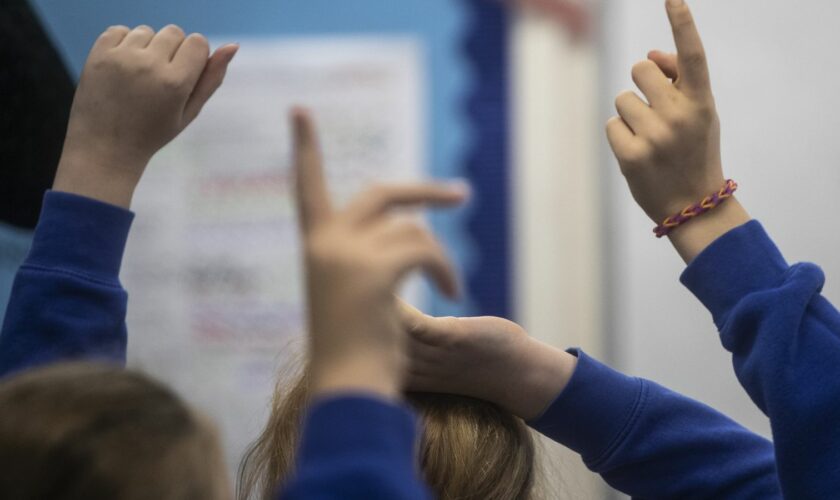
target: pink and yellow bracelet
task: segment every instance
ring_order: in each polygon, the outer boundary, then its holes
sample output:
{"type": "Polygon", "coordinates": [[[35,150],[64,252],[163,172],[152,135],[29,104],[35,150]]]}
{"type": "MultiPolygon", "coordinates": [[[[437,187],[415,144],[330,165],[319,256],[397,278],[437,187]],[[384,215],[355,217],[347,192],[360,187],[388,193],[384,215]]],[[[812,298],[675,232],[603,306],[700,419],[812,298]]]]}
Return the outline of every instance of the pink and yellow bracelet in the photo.
{"type": "Polygon", "coordinates": [[[704,214],[718,206],[733,196],[734,192],[738,189],[738,184],[733,180],[729,179],[720,190],[706,197],[698,203],[687,207],[680,212],[667,218],[659,225],[652,230],[658,239],[665,236],[681,225],[684,224],[697,217],[704,214]]]}

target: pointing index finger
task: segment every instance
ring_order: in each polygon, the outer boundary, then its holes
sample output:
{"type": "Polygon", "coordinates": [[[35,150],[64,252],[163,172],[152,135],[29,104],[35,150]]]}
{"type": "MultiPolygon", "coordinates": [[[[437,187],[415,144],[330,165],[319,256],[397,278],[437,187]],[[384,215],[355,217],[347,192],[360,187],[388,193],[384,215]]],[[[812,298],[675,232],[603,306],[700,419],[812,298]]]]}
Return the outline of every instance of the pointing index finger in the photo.
{"type": "Polygon", "coordinates": [[[294,163],[296,182],[296,191],[301,229],[306,233],[319,223],[329,217],[331,210],[330,202],[323,170],[316,129],[311,117],[307,111],[298,108],[292,111],[291,117],[294,141],[294,163]]]}
{"type": "Polygon", "coordinates": [[[702,41],[694,21],[691,11],[684,0],[667,0],[666,8],[673,32],[678,55],[678,64],[680,75],[680,83],[685,85],[694,90],[703,91],[709,90],[710,84],[706,56],[702,41]]]}

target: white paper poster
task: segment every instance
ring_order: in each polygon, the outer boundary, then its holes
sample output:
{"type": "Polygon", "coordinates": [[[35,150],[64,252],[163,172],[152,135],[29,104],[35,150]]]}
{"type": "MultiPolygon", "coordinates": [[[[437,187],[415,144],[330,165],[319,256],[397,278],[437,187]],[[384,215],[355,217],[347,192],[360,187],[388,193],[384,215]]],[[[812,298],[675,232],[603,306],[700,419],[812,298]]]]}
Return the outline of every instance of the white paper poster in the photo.
{"type": "Polygon", "coordinates": [[[344,38],[262,39],[244,40],[223,85],[190,128],[153,160],[134,199],[133,209],[137,212],[121,277],[129,293],[129,362],[175,387],[184,397],[211,415],[222,428],[230,469],[235,470],[245,446],[256,436],[263,423],[276,374],[290,348],[299,352],[303,327],[298,239],[291,185],[288,111],[292,105],[305,105],[314,111],[321,133],[329,181],[338,200],[344,200],[370,182],[421,178],[424,167],[424,74],[421,48],[410,38],[344,38]]]}

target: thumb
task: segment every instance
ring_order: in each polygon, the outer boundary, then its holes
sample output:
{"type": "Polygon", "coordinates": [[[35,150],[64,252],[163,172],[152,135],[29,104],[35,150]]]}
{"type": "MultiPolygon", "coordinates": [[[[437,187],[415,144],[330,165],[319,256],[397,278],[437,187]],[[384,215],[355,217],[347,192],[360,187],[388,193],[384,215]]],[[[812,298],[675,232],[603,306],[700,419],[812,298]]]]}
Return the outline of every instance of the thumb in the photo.
{"type": "Polygon", "coordinates": [[[221,85],[226,74],[229,65],[239,48],[237,44],[230,44],[221,47],[214,52],[207,61],[206,65],[197,82],[194,89],[185,106],[184,113],[184,118],[186,123],[192,122],[198,115],[203,107],[221,85]]]}
{"type": "Polygon", "coordinates": [[[451,335],[459,320],[456,318],[438,318],[424,313],[410,304],[399,298],[395,298],[401,323],[404,329],[412,339],[418,340],[422,343],[429,343],[434,344],[434,340],[451,335]]]}
{"type": "Polygon", "coordinates": [[[428,317],[415,307],[398,297],[395,297],[401,322],[406,329],[410,330],[423,328],[428,317]]]}

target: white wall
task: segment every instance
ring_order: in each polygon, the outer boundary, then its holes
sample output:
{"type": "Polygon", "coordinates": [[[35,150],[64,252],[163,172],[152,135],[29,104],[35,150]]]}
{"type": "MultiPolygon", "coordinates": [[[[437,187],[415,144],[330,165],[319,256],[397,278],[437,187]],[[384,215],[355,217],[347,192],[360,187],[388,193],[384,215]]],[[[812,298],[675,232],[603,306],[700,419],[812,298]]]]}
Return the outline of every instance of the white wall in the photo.
{"type": "MultiPolygon", "coordinates": [[[[837,298],[840,279],[840,237],[834,217],[840,207],[840,92],[840,32],[835,28],[840,20],[840,4],[826,0],[804,2],[749,0],[710,2],[691,1],[707,49],[723,131],[723,155],[726,174],[741,183],[740,199],[753,216],[762,221],[790,261],[807,260],[821,264],[828,275],[827,297],[837,298]]],[[[677,281],[684,266],[667,241],[658,241],[650,235],[652,225],[631,200],[614,160],[605,154],[606,178],[609,184],[611,245],[610,258],[612,299],[609,323],[617,364],[629,372],[657,380],[712,405],[759,432],[769,433],[769,425],[746,397],[734,377],[729,356],[721,349],[710,316],[677,281]]],[[[602,97],[602,109],[612,112],[613,95],[632,86],[629,68],[651,48],[673,48],[662,0],[614,0],[605,5],[604,68],[606,93],[602,97]]]]}
{"type": "MultiPolygon", "coordinates": [[[[614,113],[613,100],[620,91],[633,88],[629,68],[654,48],[672,50],[673,44],[662,0],[611,0],[601,3],[600,52],[587,45],[574,45],[550,22],[523,15],[515,25],[512,47],[514,57],[515,187],[518,319],[535,335],[561,346],[580,345],[626,372],[649,378],[714,406],[754,430],[769,437],[769,425],[736,382],[728,353],[722,349],[709,314],[677,280],[685,266],[666,240],[656,240],[650,232],[653,225],[631,199],[604,137],[603,124],[614,113]]],[[[838,297],[840,278],[840,233],[832,216],[840,211],[840,128],[840,30],[840,4],[826,0],[795,2],[776,0],[690,1],[706,43],[722,125],[725,172],[741,184],[740,199],[753,216],[762,221],[790,261],[808,260],[821,264],[829,277],[825,292],[829,299],[838,297]]],[[[567,456],[562,476],[580,487],[567,489],[568,498],[602,498],[608,494],[567,456]]]]}
{"type": "MultiPolygon", "coordinates": [[[[516,16],[511,40],[513,95],[514,150],[513,201],[516,222],[514,244],[516,286],[514,291],[516,319],[534,336],[559,347],[580,346],[592,355],[603,358],[601,263],[603,259],[601,239],[601,195],[599,175],[598,61],[595,43],[574,43],[561,25],[546,17],[529,12],[516,16]]],[[[601,479],[586,470],[578,456],[560,447],[546,444],[551,458],[545,465],[550,471],[546,477],[555,480],[548,498],[585,500],[603,498],[606,490],[601,479]]]]}

